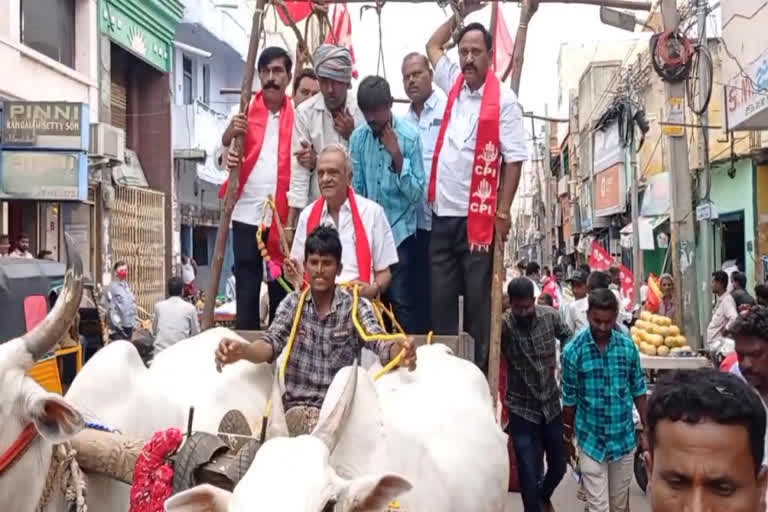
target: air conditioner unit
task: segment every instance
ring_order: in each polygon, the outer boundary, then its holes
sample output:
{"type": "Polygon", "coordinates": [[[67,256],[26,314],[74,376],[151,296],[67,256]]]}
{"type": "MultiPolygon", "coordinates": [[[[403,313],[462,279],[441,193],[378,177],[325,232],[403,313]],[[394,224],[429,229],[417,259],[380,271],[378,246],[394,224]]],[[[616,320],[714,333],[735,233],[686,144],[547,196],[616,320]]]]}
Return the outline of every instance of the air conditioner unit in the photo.
{"type": "Polygon", "coordinates": [[[93,123],[90,127],[90,153],[95,156],[105,158],[122,163],[125,161],[125,134],[123,130],[106,123],[93,123]]]}

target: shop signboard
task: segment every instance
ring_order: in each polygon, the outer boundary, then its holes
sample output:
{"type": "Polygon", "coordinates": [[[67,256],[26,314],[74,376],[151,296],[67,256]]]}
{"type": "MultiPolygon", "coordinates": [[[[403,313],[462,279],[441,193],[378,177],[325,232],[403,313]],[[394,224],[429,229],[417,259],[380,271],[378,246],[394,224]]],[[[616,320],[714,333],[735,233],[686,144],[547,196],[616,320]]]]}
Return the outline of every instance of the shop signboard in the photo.
{"type": "Polygon", "coordinates": [[[56,201],[70,200],[75,201],[86,201],[88,181],[87,168],[87,154],[82,152],[60,152],[25,150],[5,150],[0,153],[0,199],[22,199],[56,201]]]}
{"type": "Polygon", "coordinates": [[[616,163],[607,169],[595,174],[594,181],[594,216],[607,216],[619,213],[624,212],[626,208],[626,195],[624,192],[624,167],[623,163],[616,163]]]}
{"type": "Polygon", "coordinates": [[[768,51],[745,68],[746,73],[738,73],[730,82],[726,89],[726,103],[727,111],[725,118],[728,130],[761,130],[768,127],[768,51]]]}
{"type": "Polygon", "coordinates": [[[59,102],[35,102],[7,101],[2,104],[3,115],[0,119],[0,147],[5,149],[14,148],[28,148],[77,151],[87,151],[89,144],[89,120],[88,105],[81,103],[59,102]]]}
{"type": "Polygon", "coordinates": [[[592,192],[589,181],[586,181],[580,186],[579,199],[580,221],[581,233],[587,233],[591,231],[593,222],[592,219],[592,192]]]}
{"type": "Polygon", "coordinates": [[[595,131],[594,135],[593,164],[594,173],[596,174],[624,161],[624,151],[620,143],[618,125],[618,123],[614,122],[603,129],[595,131]]]}

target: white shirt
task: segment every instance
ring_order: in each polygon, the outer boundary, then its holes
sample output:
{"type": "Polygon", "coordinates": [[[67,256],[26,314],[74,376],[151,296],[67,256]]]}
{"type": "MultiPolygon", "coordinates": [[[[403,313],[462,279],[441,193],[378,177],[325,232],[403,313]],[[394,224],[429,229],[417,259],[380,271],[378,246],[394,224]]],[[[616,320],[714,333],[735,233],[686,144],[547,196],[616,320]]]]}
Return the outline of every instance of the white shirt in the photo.
{"type": "Polygon", "coordinates": [[[561,307],[563,312],[563,319],[566,324],[571,330],[575,334],[589,325],[587,317],[588,305],[588,297],[583,297],[585,298],[578,299],[561,307]]]}
{"type": "MultiPolygon", "coordinates": [[[[438,164],[438,174],[435,203],[433,207],[435,215],[467,217],[472,173],[474,163],[478,121],[484,87],[472,92],[465,82],[454,104],[450,121],[445,133],[438,164]]],[[[528,161],[528,152],[521,108],[514,92],[501,83],[500,136],[500,149],[505,163],[528,161]]],[[[459,66],[444,54],[437,64],[433,80],[447,95],[452,88],[461,72],[459,66]]]]}
{"type": "MultiPolygon", "coordinates": [[[[355,194],[356,203],[362,222],[365,228],[372,259],[371,280],[374,276],[374,272],[381,271],[398,262],[397,250],[391,230],[384,211],[378,204],[363,197],[355,194]]],[[[319,224],[334,227],[338,230],[342,246],[342,274],[336,278],[337,283],[347,282],[355,279],[359,279],[360,273],[357,260],[355,232],[351,208],[347,199],[341,207],[339,214],[339,226],[336,226],[325,204],[319,224]]],[[[314,205],[314,202],[302,211],[299,218],[291,251],[291,258],[303,262],[305,258],[305,246],[307,235],[307,225],[309,216],[314,205]]]]}
{"type": "Polygon", "coordinates": [[[190,263],[180,265],[181,267],[183,284],[187,285],[191,283],[195,280],[195,273],[194,266],[190,263]]]}
{"type": "MultiPolygon", "coordinates": [[[[259,225],[263,220],[266,226],[272,225],[272,208],[263,209],[268,195],[275,195],[277,187],[279,137],[280,119],[280,111],[276,113],[267,112],[268,118],[261,150],[258,158],[233,209],[232,220],[251,225],[259,225]]],[[[238,186],[234,182],[230,186],[238,186]]]]}
{"type": "Polygon", "coordinates": [[[19,249],[15,249],[6,256],[10,258],[35,259],[32,253],[28,251],[23,252],[19,249]]]}
{"type": "Polygon", "coordinates": [[[726,292],[718,297],[710,322],[707,328],[707,343],[710,348],[716,340],[722,337],[723,333],[733,319],[738,318],[738,313],[734,299],[730,293],[726,292]]]}
{"type": "Polygon", "coordinates": [[[180,297],[176,296],[157,303],[154,310],[153,321],[153,334],[155,338],[154,344],[155,354],[178,342],[198,334],[200,330],[195,306],[180,297]]]}
{"type": "Polygon", "coordinates": [[[426,178],[425,198],[423,207],[417,211],[417,229],[431,231],[431,219],[432,209],[427,203],[429,184],[434,153],[447,102],[445,95],[440,90],[433,90],[431,95],[425,102],[422,112],[419,117],[411,105],[405,118],[415,124],[419,129],[422,148],[423,165],[426,178]]]}
{"type": "MultiPolygon", "coordinates": [[[[294,127],[292,139],[292,153],[298,152],[302,147],[301,142],[308,142],[318,155],[324,147],[332,143],[338,143],[348,148],[348,140],[343,137],[335,130],[333,117],[331,113],[326,107],[322,94],[318,94],[302,103],[295,111],[294,127]]],[[[289,207],[302,209],[311,202],[320,197],[316,176],[313,169],[308,169],[301,165],[296,157],[292,155],[292,166],[289,190],[287,195],[289,207]]],[[[355,128],[366,122],[358,108],[355,96],[351,90],[347,92],[346,108],[354,120],[355,128]]]]}

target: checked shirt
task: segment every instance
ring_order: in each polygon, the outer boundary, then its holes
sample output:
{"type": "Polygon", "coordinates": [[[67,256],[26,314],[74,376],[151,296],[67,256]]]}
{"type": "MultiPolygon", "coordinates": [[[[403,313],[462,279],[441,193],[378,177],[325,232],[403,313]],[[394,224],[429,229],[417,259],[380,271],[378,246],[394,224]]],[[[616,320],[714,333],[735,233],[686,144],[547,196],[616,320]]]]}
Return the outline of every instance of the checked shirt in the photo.
{"type": "MultiPolygon", "coordinates": [[[[380,362],[385,366],[390,360],[390,348],[393,342],[378,341],[367,343],[360,338],[352,322],[353,298],[351,294],[337,286],[335,290],[330,311],[325,317],[320,317],[310,293],[306,297],[297,334],[288,363],[285,376],[284,406],[286,410],[296,406],[321,407],[328,389],[335,375],[341,368],[353,364],[355,357],[360,361],[363,346],[379,355],[380,362]]],[[[272,345],[275,360],[287,345],[299,301],[299,292],[293,292],[282,301],[276,312],[274,320],[262,340],[272,345]]],[[[360,297],[358,308],[358,317],[367,334],[385,334],[379,324],[370,302],[360,297]]]]}
{"type": "Polygon", "coordinates": [[[520,326],[510,310],[503,316],[501,349],[508,365],[507,390],[505,400],[510,412],[535,424],[548,423],[561,414],[560,394],[555,374],[556,364],[556,338],[564,344],[573,334],[562,320],[558,312],[548,306],[537,306],[530,326],[520,326]]]}
{"type": "Polygon", "coordinates": [[[611,339],[603,353],[592,338],[591,328],[579,333],[566,347],[563,354],[562,384],[563,390],[563,405],[576,407],[575,434],[580,447],[588,456],[599,462],[613,462],[632,452],[636,447],[635,428],[633,421],[633,407],[634,399],[646,393],[646,385],[638,351],[630,338],[616,330],[612,331],[611,339]]]}

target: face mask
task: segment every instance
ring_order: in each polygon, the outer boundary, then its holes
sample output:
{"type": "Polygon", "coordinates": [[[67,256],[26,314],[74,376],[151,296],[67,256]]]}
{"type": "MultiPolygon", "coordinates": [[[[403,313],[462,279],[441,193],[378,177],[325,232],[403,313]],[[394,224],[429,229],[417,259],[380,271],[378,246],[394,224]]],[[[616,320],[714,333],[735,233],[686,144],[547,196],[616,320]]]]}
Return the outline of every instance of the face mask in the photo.
{"type": "Polygon", "coordinates": [[[127,279],[128,273],[127,269],[123,269],[116,272],[116,276],[120,279],[127,279]]]}

